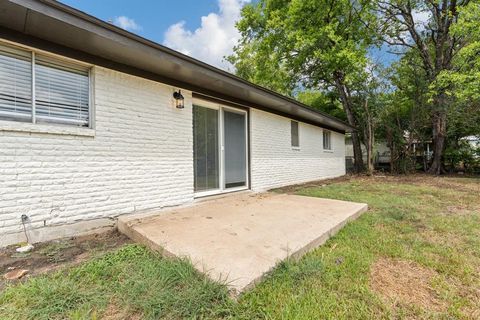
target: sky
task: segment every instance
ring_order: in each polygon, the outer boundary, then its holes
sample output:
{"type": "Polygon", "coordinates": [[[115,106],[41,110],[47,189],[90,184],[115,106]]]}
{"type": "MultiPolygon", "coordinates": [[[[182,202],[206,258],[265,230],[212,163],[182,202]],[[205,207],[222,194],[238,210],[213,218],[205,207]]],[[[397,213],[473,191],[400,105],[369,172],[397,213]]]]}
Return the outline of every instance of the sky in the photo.
{"type": "MultiPolygon", "coordinates": [[[[239,20],[241,8],[252,0],[111,0],[60,0],[64,3],[103,20],[110,22],[124,29],[215,66],[233,73],[234,68],[223,58],[233,53],[233,48],[240,37],[234,23],[239,20]]],[[[387,46],[378,49],[374,48],[370,50],[371,58],[376,62],[380,62],[387,65],[398,59],[397,55],[389,54],[387,46]]],[[[420,21],[424,20],[428,17],[423,17],[420,21]]]]}
{"type": "Polygon", "coordinates": [[[61,0],[61,2],[103,20],[108,21],[124,29],[188,55],[225,70],[232,71],[232,66],[223,58],[233,53],[233,47],[239,38],[239,34],[235,27],[235,22],[239,19],[241,7],[250,0],[110,0],[61,0]]]}

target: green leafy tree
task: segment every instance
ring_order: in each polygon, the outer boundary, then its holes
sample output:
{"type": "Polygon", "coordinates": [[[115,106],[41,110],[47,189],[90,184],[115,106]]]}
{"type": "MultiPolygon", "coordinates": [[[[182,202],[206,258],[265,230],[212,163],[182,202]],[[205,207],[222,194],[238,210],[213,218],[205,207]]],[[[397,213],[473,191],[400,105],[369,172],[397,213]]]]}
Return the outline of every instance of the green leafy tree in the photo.
{"type": "Polygon", "coordinates": [[[347,121],[346,115],[338,99],[338,96],[333,92],[328,92],[312,91],[308,90],[306,91],[302,91],[297,94],[296,97],[297,100],[313,108],[333,116],[343,121],[347,121]]]}
{"type": "MultiPolygon", "coordinates": [[[[354,110],[363,106],[355,103],[355,96],[368,75],[365,71],[367,64],[367,50],[375,39],[373,24],[375,19],[371,1],[329,0],[261,0],[245,6],[242,11],[242,16],[237,25],[242,37],[233,55],[228,58],[235,66],[239,76],[256,83],[292,96],[298,88],[325,92],[334,91],[342,106],[349,124],[353,126],[359,125],[354,110]]],[[[355,131],[352,135],[355,163],[355,168],[358,172],[364,168],[359,133],[355,131]]]]}
{"type": "MultiPolygon", "coordinates": [[[[409,51],[414,51],[419,57],[429,85],[434,83],[442,72],[452,70],[454,57],[467,43],[466,39],[453,34],[453,30],[461,17],[462,8],[466,7],[471,0],[377,0],[377,8],[384,20],[383,28],[379,30],[385,42],[393,46],[399,46],[409,51]]],[[[447,89],[443,87],[438,87],[431,93],[432,99],[430,106],[430,113],[433,143],[433,160],[429,172],[433,174],[440,174],[442,170],[442,158],[444,153],[447,134],[448,110],[450,101],[447,94],[447,89]]]]}
{"type": "Polygon", "coordinates": [[[370,63],[367,69],[368,76],[360,87],[355,98],[362,107],[355,109],[356,118],[360,119],[359,124],[360,131],[362,132],[362,141],[365,146],[367,155],[367,166],[366,164],[367,174],[372,174],[374,170],[374,149],[376,132],[379,124],[379,116],[381,111],[385,106],[386,101],[385,97],[385,93],[387,90],[388,84],[385,80],[385,71],[381,64],[370,63]]]}
{"type": "MultiPolygon", "coordinates": [[[[408,50],[399,61],[392,64],[389,77],[393,89],[387,94],[389,102],[385,103],[386,107],[382,112],[379,133],[389,147],[392,155],[391,168],[393,172],[408,172],[414,170],[416,165],[411,145],[415,141],[424,145],[431,140],[432,132],[430,117],[430,112],[432,108],[431,93],[431,87],[417,51],[413,50],[408,50]]],[[[454,168],[456,164],[462,163],[469,164],[469,153],[460,150],[460,145],[464,149],[463,137],[480,134],[480,111],[478,101],[472,99],[472,94],[464,99],[454,94],[454,90],[446,96],[449,102],[446,111],[449,122],[446,134],[447,136],[443,162],[450,169],[454,168]],[[460,158],[465,155],[465,159],[460,158]]],[[[451,89],[456,84],[449,79],[447,84],[451,89]]],[[[424,159],[423,166],[427,169],[427,159],[424,159]]],[[[441,81],[447,81],[446,77],[441,81]]]]}
{"type": "Polygon", "coordinates": [[[448,149],[450,155],[461,144],[460,139],[467,136],[480,136],[480,2],[470,2],[468,5],[460,9],[461,13],[458,21],[452,28],[452,32],[453,36],[463,39],[465,44],[458,52],[453,59],[452,69],[443,71],[432,86],[436,90],[444,90],[451,102],[451,107],[449,111],[450,124],[447,129],[447,135],[450,141],[448,149]]]}
{"type": "Polygon", "coordinates": [[[462,103],[469,104],[480,102],[480,1],[475,1],[459,9],[460,12],[458,21],[452,28],[452,36],[463,39],[463,44],[453,59],[452,68],[449,70],[443,70],[438,77],[434,87],[438,90],[443,88],[447,94],[456,98],[462,103]]]}
{"type": "MultiPolygon", "coordinates": [[[[385,141],[390,151],[390,172],[405,173],[415,170],[416,165],[412,147],[413,142],[427,143],[431,138],[431,124],[429,118],[428,83],[425,72],[422,66],[421,60],[416,51],[412,50],[403,55],[401,59],[390,66],[387,77],[392,87],[391,90],[383,94],[383,108],[380,110],[378,130],[379,140],[385,141]]],[[[427,164],[425,158],[423,165],[426,170],[427,164]]]]}

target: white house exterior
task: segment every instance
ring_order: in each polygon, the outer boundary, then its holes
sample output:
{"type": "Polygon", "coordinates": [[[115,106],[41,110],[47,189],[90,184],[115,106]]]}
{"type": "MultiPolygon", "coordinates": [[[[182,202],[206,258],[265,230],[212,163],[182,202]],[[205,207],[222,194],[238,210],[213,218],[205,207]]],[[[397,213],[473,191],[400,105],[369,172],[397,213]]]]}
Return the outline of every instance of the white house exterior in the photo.
{"type": "Polygon", "coordinates": [[[250,120],[251,126],[251,186],[254,191],[259,191],[287,185],[341,176],[345,174],[345,141],[344,134],[331,132],[332,150],[323,149],[322,137],[324,129],[304,123],[299,123],[300,148],[291,147],[290,140],[290,119],[282,117],[269,113],[252,109],[250,120]]]}
{"type": "Polygon", "coordinates": [[[289,99],[253,85],[181,55],[170,57],[168,52],[153,53],[151,60],[128,60],[123,54],[141,54],[152,49],[125,45],[134,36],[54,1],[26,1],[17,0],[0,3],[0,12],[10,18],[0,20],[0,246],[25,241],[24,225],[31,243],[88,232],[115,225],[115,218],[122,214],[154,212],[166,207],[189,204],[199,197],[242,190],[262,191],[280,186],[345,175],[345,131],[352,129],[340,121],[313,111],[289,99]],[[148,65],[140,67],[136,63],[146,63],[156,58],[159,65],[173,63],[173,59],[185,59],[171,74],[148,70],[148,65]],[[219,80],[204,85],[187,81],[190,69],[219,80]],[[53,28],[57,22],[67,26],[63,39],[44,31],[47,23],[53,28]],[[178,108],[173,94],[180,91],[184,98],[184,108],[178,108]],[[116,51],[106,47],[110,42],[124,46],[124,51],[116,51]],[[217,82],[227,89],[217,94],[212,89],[217,82]],[[94,41],[101,32],[107,32],[105,42],[94,41]],[[81,56],[78,43],[92,51],[81,56]],[[69,33],[82,43],[70,42],[69,33]],[[108,62],[104,57],[109,49],[111,53],[108,62]]]}

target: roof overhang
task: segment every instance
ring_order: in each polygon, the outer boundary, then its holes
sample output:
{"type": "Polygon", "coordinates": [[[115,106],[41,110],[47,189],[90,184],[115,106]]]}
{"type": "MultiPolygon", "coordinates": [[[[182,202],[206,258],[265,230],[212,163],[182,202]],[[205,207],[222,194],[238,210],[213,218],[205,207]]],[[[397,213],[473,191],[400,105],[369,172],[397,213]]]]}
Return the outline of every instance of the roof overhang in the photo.
{"type": "Polygon", "coordinates": [[[295,100],[246,81],[234,75],[124,30],[101,20],[53,0],[9,0],[0,2],[0,37],[44,50],[136,75],[188,90],[202,95],[236,104],[260,109],[340,132],[349,132],[355,130],[345,122],[304,105],[295,100]]]}

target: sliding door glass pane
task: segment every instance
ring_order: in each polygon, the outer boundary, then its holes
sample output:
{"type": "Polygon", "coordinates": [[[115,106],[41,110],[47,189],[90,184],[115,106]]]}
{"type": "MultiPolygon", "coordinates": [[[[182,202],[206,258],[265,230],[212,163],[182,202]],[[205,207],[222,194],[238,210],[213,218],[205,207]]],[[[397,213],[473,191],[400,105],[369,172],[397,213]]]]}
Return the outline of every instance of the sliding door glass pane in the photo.
{"type": "Polygon", "coordinates": [[[225,188],[230,188],[244,186],[246,185],[246,128],[245,121],[246,117],[245,113],[229,112],[231,111],[224,110],[224,131],[225,153],[225,188]]]}
{"type": "Polygon", "coordinates": [[[198,106],[194,106],[193,111],[194,160],[194,188],[196,192],[201,191],[205,191],[219,188],[219,143],[218,120],[218,110],[198,106]]]}

